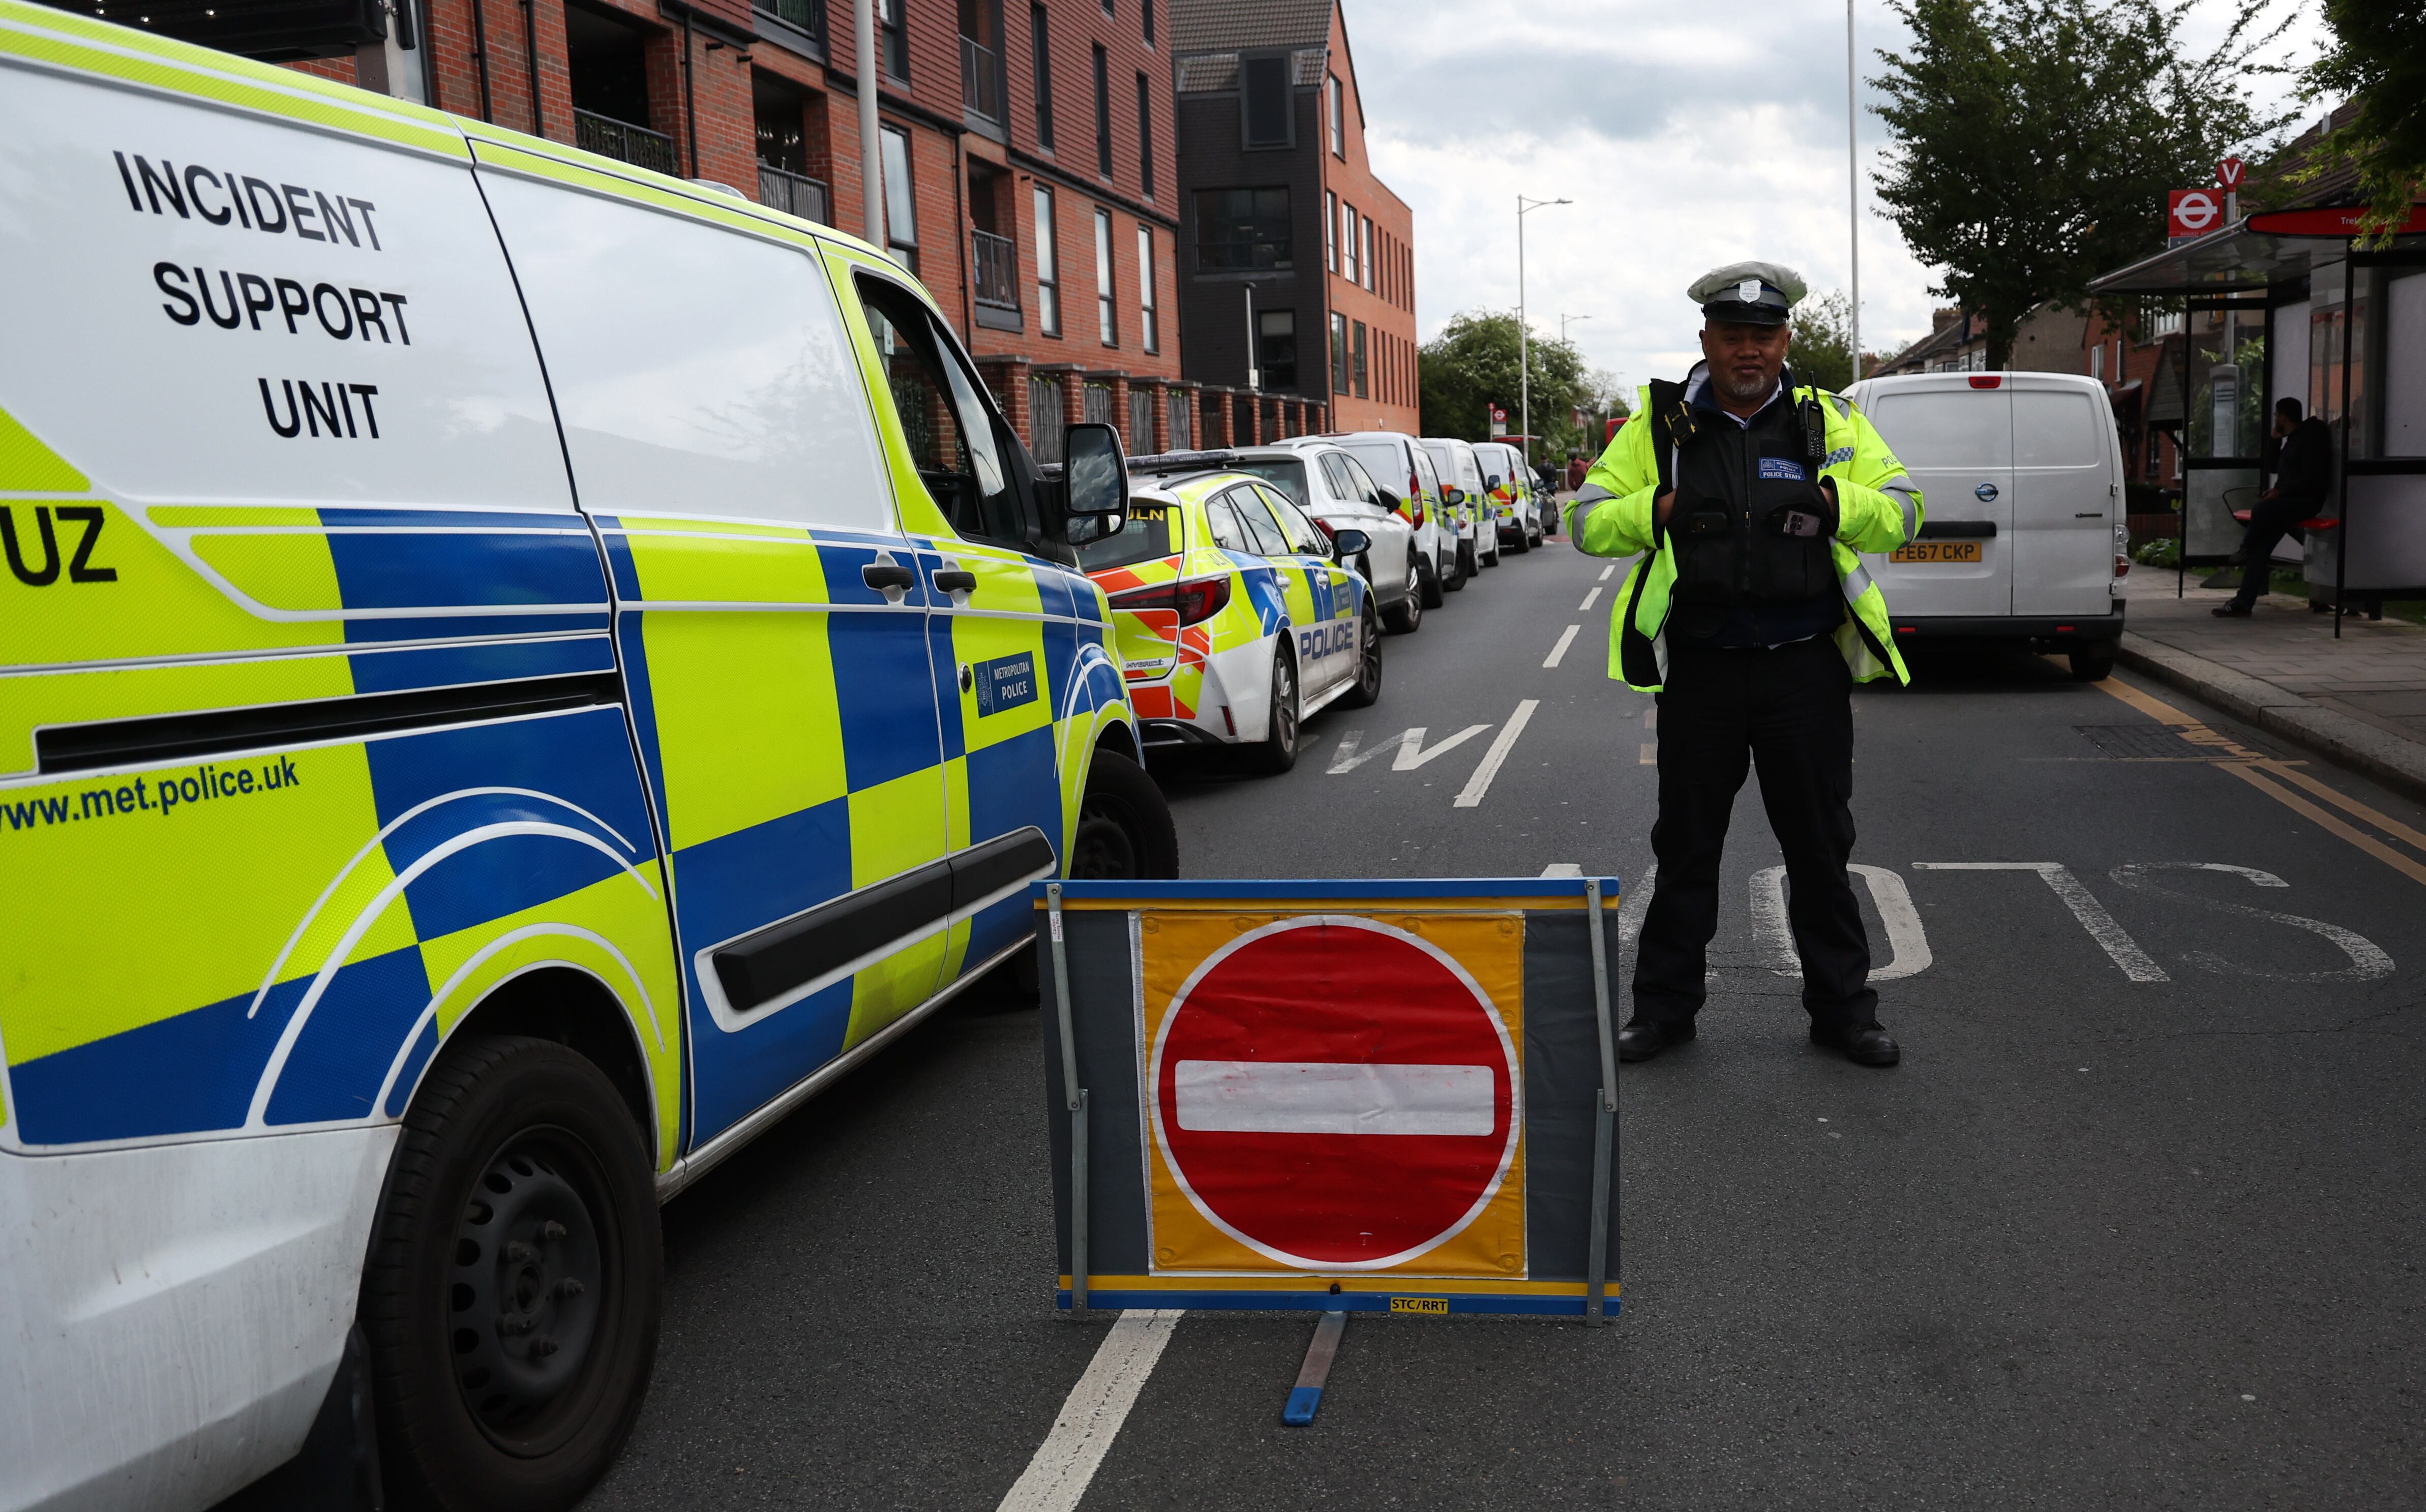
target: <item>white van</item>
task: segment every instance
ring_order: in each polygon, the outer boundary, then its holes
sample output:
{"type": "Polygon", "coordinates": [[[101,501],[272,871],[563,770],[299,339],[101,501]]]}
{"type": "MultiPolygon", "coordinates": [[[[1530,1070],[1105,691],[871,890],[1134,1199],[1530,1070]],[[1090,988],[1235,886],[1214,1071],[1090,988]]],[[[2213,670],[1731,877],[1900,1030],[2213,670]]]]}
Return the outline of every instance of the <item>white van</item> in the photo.
{"type": "Polygon", "coordinates": [[[654,1354],[662,1266],[657,1206],[997,965],[1033,958],[1030,881],[1065,875],[1176,875],[1171,816],[1146,773],[1105,595],[1079,570],[1073,543],[1122,518],[1127,486],[1110,426],[1073,427],[1063,478],[1041,476],[928,295],[879,249],[801,220],[625,164],[63,10],[0,4],[0,1509],[203,1508],[251,1484],[262,1505],[315,1505],[297,1484],[373,1465],[400,1505],[564,1508],[605,1472],[639,1413],[654,1354]]]}
{"type": "Polygon", "coordinates": [[[1429,451],[1414,438],[1395,432],[1369,431],[1329,435],[1307,440],[1337,444],[1357,458],[1370,476],[1398,492],[1402,473],[1407,480],[1400,494],[1404,512],[1415,527],[1415,547],[1423,582],[1423,607],[1441,608],[1445,592],[1462,589],[1467,578],[1464,554],[1459,551],[1452,514],[1444,501],[1443,481],[1429,451]]]}
{"type": "Polygon", "coordinates": [[[1898,636],[2013,638],[2068,655],[2076,678],[2100,680],[2110,672],[2124,626],[2127,537],[2121,447],[2103,385],[2085,376],[2038,372],[1970,372],[1884,377],[1862,380],[1845,394],[1867,413],[1923,491],[1927,517],[1917,541],[1866,563],[1884,591],[1898,636]]]}
{"type": "Polygon", "coordinates": [[[1464,572],[1470,577],[1481,568],[1496,566],[1500,557],[1497,531],[1486,524],[1490,504],[1483,470],[1472,443],[1454,438],[1420,438],[1420,443],[1435,464],[1448,497],[1448,491],[1456,491],[1449,502],[1456,523],[1459,555],[1464,572]]]}

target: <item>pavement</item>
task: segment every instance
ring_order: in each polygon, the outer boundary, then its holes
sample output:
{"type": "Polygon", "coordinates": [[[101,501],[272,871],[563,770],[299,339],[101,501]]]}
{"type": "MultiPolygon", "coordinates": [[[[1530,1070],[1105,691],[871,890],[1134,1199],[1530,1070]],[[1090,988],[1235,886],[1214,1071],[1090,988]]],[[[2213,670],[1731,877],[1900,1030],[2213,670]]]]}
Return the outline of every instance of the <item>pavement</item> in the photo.
{"type": "Polygon", "coordinates": [[[2175,572],[2136,569],[2120,658],[2124,665],[2195,695],[2268,731],[2416,796],[2426,796],[2426,628],[2396,619],[2343,619],[2337,639],[2332,615],[2312,613],[2305,599],[2269,592],[2247,619],[2215,618],[2211,609],[2232,598],[2231,588],[2202,588],[2192,576],[2178,598],[2175,572]]]}
{"type": "MultiPolygon", "coordinates": [[[[1314,1326],[1304,1315],[1189,1312],[1105,1394],[1115,1324],[1058,1315],[1041,1040],[1034,1011],[1002,999],[941,1013],[666,1207],[667,1294],[655,1384],[628,1452],[587,1504],[600,1512],[763,1506],[1047,1512],[1301,1507],[2248,1508],[2426,1506],[2426,805],[2317,758],[2256,722],[2130,669],[2091,685],[2035,655],[1919,647],[1915,688],[1855,693],[1857,861],[1886,1021],[1906,1050],[1900,1069],[1866,1071],[1807,1044],[1792,969],[1753,906],[1776,851],[1751,783],[1738,804],[1700,1039],[1620,1075],[1621,1316],[1601,1331],[1562,1320],[1354,1317],[1313,1425],[1278,1421],[1314,1326]],[[1061,1430],[1100,1456],[1042,1494],[1013,1493],[1069,1409],[1118,1399],[1061,1430]]],[[[1604,675],[1610,566],[1557,546],[1488,571],[1387,649],[1381,702],[1316,716],[1294,771],[1255,780],[1205,762],[1161,765],[1189,877],[1534,876],[1563,865],[1622,876],[1637,921],[1656,802],[1657,708],[1604,675]],[[1489,730],[1416,766],[1353,758],[1420,727],[1423,750],[1479,723],[1489,730]],[[1528,700],[1530,718],[1470,807],[1485,750],[1528,700]]]]}

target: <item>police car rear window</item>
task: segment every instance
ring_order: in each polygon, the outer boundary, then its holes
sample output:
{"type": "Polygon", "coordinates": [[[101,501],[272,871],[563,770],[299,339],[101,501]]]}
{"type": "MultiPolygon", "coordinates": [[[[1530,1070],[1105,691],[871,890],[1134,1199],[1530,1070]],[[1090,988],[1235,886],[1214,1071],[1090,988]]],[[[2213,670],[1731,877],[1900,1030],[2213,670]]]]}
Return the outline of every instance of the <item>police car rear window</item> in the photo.
{"type": "Polygon", "coordinates": [[[1132,505],[1132,514],[1120,534],[1078,546],[1077,555],[1082,570],[1089,571],[1123,567],[1176,555],[1174,534],[1168,510],[1139,512],[1143,507],[1132,505]]]}
{"type": "Polygon", "coordinates": [[[1307,485],[1303,462],[1292,459],[1258,459],[1240,462],[1236,470],[1262,478],[1274,485],[1293,502],[1302,507],[1308,504],[1307,485]]]}

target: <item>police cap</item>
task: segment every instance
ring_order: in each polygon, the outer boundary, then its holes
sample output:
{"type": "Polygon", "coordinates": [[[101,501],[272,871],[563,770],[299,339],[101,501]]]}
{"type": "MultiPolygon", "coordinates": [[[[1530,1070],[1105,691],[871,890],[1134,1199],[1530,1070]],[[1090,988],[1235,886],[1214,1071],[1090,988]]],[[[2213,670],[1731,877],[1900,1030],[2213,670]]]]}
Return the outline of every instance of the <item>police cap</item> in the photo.
{"type": "Polygon", "coordinates": [[[1806,295],[1806,284],[1796,271],[1772,263],[1751,261],[1724,265],[1705,275],[1690,286],[1687,295],[1700,306],[1706,318],[1731,323],[1775,326],[1788,322],[1791,307],[1806,295]]]}

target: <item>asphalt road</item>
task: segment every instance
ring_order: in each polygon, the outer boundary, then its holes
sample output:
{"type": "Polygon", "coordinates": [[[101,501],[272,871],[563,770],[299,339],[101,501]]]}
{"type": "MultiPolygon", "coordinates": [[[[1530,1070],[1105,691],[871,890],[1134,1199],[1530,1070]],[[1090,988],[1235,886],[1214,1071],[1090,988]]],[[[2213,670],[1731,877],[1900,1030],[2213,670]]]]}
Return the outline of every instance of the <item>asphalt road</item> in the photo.
{"type": "MultiPolygon", "coordinates": [[[[1751,783],[1739,803],[1701,1039],[1622,1075],[1623,1315],[1606,1331],[1549,1321],[1354,1317],[1317,1423],[1285,1429],[1277,1416],[1313,1327],[1305,1315],[1192,1314],[1181,1319],[1079,1504],[1087,1508],[1628,1506],[1691,1508],[2426,1506],[2425,1079],[2426,812],[2319,762],[2266,772],[2208,756],[2297,756],[2170,692],[2078,684],[2034,656],[1940,654],[1922,660],[1914,690],[1856,693],[1858,863],[1878,869],[1866,908],[1901,1068],[1866,1071],[1818,1053],[1752,905],[1776,855],[1751,783]]],[[[639,1432],[591,1507],[995,1508],[1028,1464],[1110,1327],[1057,1316],[1038,1029],[1032,1011],[948,1011],[668,1207],[665,1338],[639,1432]]],[[[1652,701],[1605,679],[1606,566],[1561,547],[1504,561],[1388,647],[1382,702],[1315,717],[1297,770],[1277,780],[1167,771],[1189,876],[1536,875],[1563,863],[1640,879],[1655,802],[1652,701]],[[1380,748],[1420,725],[1418,754],[1477,724],[1488,727],[1408,770],[1380,748]],[[1479,795],[1477,764],[1528,701],[1525,727],[1479,795]]]]}

